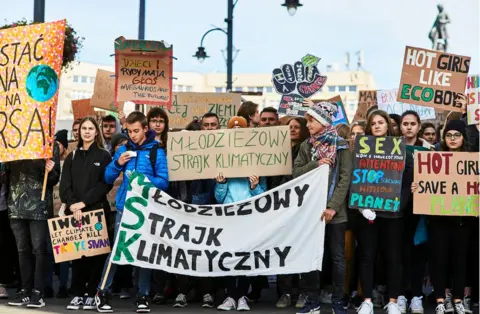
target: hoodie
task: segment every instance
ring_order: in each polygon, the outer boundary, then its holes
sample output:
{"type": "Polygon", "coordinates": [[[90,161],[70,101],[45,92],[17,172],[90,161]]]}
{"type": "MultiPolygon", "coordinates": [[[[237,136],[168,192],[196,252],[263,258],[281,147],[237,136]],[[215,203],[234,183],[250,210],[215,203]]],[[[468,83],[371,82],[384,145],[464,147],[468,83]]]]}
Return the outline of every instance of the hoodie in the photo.
{"type": "Polygon", "coordinates": [[[104,144],[105,149],[109,152],[111,152],[114,147],[112,147],[112,142],[113,136],[117,134],[122,133],[122,128],[120,123],[118,119],[116,118],[115,117],[116,131],[114,135],[113,133],[111,140],[107,142],[107,140],[103,137],[103,133],[102,132],[102,136],[104,144]]]}
{"type": "Polygon", "coordinates": [[[107,167],[105,171],[105,183],[112,185],[122,171],[123,173],[123,182],[117,191],[116,200],[116,206],[118,211],[122,212],[123,210],[129,183],[129,175],[135,171],[136,171],[146,176],[151,183],[157,188],[163,191],[167,190],[169,184],[167,162],[165,153],[163,149],[158,148],[155,166],[156,173],[154,173],[150,159],[150,152],[154,147],[159,145],[159,142],[155,140],[155,132],[149,130],[146,135],[147,137],[146,141],[139,147],[130,140],[126,145],[121,146],[115,154],[113,159],[107,167]],[[127,151],[133,151],[137,153],[137,157],[132,157],[125,165],[121,166],[118,162],[118,160],[122,154],[127,151]]]}

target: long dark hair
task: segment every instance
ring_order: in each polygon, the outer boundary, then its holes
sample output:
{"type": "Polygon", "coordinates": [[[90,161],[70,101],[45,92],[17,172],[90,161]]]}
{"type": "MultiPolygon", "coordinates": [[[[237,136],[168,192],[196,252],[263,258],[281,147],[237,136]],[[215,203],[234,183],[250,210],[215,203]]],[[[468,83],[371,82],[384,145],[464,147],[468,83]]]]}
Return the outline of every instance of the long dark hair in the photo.
{"type": "Polygon", "coordinates": [[[104,145],[102,137],[102,133],[98,124],[95,118],[89,116],[82,119],[79,124],[79,130],[78,143],[77,148],[79,148],[83,147],[83,140],[81,134],[81,129],[83,124],[88,121],[92,123],[94,126],[97,133],[95,137],[94,144],[96,144],[98,148],[104,149],[104,145]]]}
{"type": "Polygon", "coordinates": [[[384,136],[395,136],[390,119],[388,113],[382,110],[375,110],[369,114],[365,131],[366,136],[367,135],[372,135],[372,131],[371,124],[375,116],[381,116],[386,121],[387,125],[387,134],[384,136]]]}
{"type": "Polygon", "coordinates": [[[147,114],[147,123],[149,124],[151,119],[158,117],[164,118],[164,122],[165,126],[163,131],[160,135],[160,142],[161,140],[160,146],[166,148],[168,138],[169,124],[169,120],[168,115],[164,109],[159,107],[153,107],[147,114]]]}
{"type": "Polygon", "coordinates": [[[292,120],[294,120],[298,122],[300,126],[300,134],[299,143],[301,143],[305,141],[310,136],[309,131],[307,127],[307,122],[305,118],[299,117],[294,117],[288,122],[288,126],[292,120]]]}

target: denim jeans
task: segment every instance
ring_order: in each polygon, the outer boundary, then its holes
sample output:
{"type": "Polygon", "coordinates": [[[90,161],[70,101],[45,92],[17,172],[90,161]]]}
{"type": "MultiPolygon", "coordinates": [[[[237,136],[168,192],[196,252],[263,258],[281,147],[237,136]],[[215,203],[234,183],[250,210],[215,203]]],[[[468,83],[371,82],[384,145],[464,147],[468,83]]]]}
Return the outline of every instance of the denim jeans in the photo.
{"type": "MultiPolygon", "coordinates": [[[[332,283],[333,287],[332,298],[332,303],[340,302],[344,294],[345,277],[346,273],[345,252],[345,237],[346,223],[341,223],[339,224],[327,224],[325,230],[325,245],[329,250],[332,261],[332,283]]],[[[301,276],[305,276],[305,291],[308,297],[315,301],[318,301],[318,295],[319,277],[317,271],[313,271],[301,276]]]]}
{"type": "MultiPolygon", "coordinates": [[[[46,281],[45,286],[48,287],[53,288],[53,277],[55,270],[55,263],[54,259],[50,236],[47,239],[47,246],[48,262],[46,276],[46,281]]],[[[59,270],[59,288],[67,288],[69,274],[70,266],[70,261],[66,261],[68,262],[63,262],[58,264],[59,270]]]]}
{"type": "MultiPolygon", "coordinates": [[[[117,264],[111,263],[110,269],[105,280],[106,273],[110,262],[111,252],[108,256],[104,266],[102,274],[101,279],[98,286],[98,290],[102,290],[111,291],[111,287],[117,270],[117,264]],[[105,286],[102,288],[103,281],[105,281],[105,286]]],[[[136,268],[134,269],[137,273],[138,281],[138,294],[144,296],[148,296],[150,291],[150,285],[152,274],[152,270],[143,268],[136,268]]],[[[117,211],[115,220],[114,235],[114,239],[113,244],[116,240],[117,236],[123,214],[123,212],[117,211]]]]}
{"type": "Polygon", "coordinates": [[[10,219],[10,222],[12,230],[14,234],[18,249],[20,270],[22,282],[21,288],[30,292],[34,289],[43,293],[45,282],[45,274],[47,270],[48,263],[47,242],[47,237],[49,237],[47,220],[10,219]]]}

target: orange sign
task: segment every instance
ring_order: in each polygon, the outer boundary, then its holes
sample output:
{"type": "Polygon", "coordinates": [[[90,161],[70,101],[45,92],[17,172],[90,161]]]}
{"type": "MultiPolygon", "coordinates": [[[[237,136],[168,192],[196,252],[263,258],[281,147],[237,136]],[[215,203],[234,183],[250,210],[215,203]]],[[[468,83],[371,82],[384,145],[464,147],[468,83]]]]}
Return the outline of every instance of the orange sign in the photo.
{"type": "Polygon", "coordinates": [[[80,99],[78,100],[72,100],[72,109],[74,120],[81,119],[88,116],[95,116],[95,112],[93,107],[90,106],[91,99],[80,99]]]}
{"type": "Polygon", "coordinates": [[[65,35],[65,20],[55,22],[31,25],[0,30],[0,45],[1,49],[0,62],[0,162],[6,162],[15,160],[52,158],[58,94],[63,57],[63,46],[65,35]]]}

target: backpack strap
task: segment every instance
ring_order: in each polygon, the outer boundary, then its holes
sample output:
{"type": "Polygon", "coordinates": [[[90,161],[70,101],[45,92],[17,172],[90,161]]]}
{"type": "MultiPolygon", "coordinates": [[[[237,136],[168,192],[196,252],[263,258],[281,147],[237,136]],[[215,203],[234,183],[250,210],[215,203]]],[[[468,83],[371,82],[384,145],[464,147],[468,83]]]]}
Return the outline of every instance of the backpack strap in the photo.
{"type": "Polygon", "coordinates": [[[151,149],[149,154],[151,166],[153,171],[153,174],[155,177],[156,173],[156,164],[158,149],[160,148],[160,144],[154,145],[151,149]]]}

